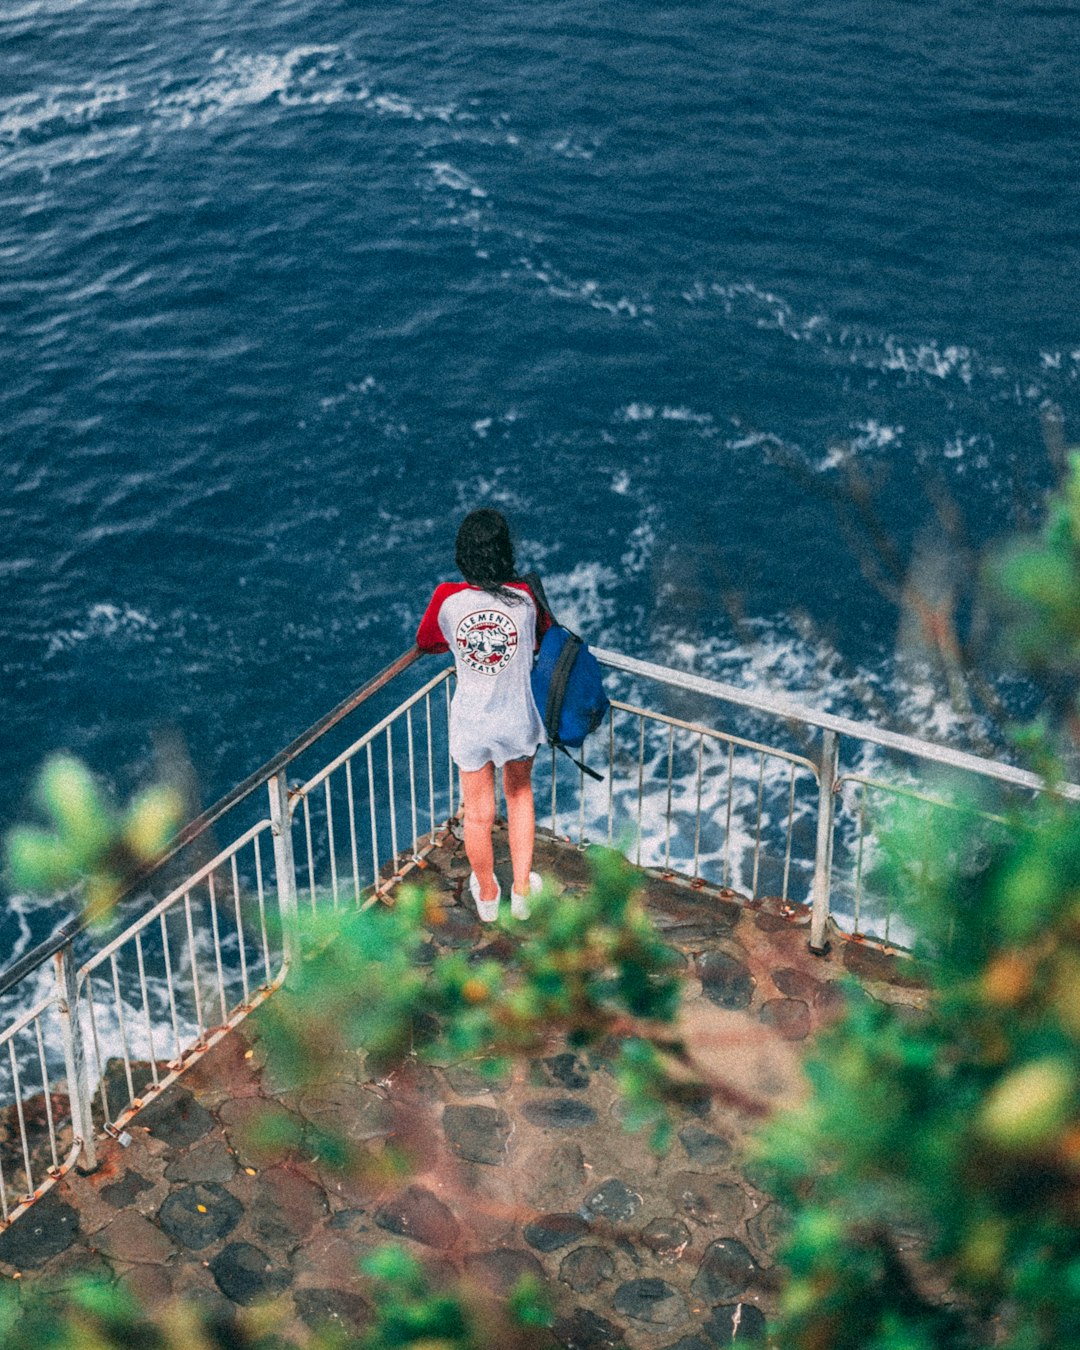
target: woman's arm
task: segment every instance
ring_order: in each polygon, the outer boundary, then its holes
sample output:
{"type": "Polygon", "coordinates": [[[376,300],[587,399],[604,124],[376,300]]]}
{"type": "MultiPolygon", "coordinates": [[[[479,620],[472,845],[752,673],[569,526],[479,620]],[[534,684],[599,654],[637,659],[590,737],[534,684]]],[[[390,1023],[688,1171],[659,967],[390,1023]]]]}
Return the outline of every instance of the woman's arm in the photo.
{"type": "Polygon", "coordinates": [[[416,636],[416,644],[420,651],[426,653],[443,653],[450,649],[439,625],[439,612],[444,601],[454,588],[447,583],[437,587],[420,623],[416,636]]]}

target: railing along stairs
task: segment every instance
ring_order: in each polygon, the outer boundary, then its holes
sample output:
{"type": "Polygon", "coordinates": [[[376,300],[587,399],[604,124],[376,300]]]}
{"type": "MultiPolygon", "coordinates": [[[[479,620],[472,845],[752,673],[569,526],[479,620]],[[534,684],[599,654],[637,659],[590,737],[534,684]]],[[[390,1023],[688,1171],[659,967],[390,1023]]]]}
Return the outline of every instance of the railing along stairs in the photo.
{"type": "MultiPolygon", "coordinates": [[[[451,829],[459,808],[447,739],[452,667],[418,681],[415,648],[393,662],[187,826],[152,869],[131,881],[123,908],[130,920],[105,942],[76,917],[0,975],[0,1111],[8,1121],[7,1142],[0,1146],[0,1227],[13,1221],[73,1166],[94,1169],[99,1130],[123,1139],[128,1121],[283,982],[297,955],[301,909],[370,904],[385,896],[451,829]],[[371,725],[344,736],[362,708],[371,725]],[[211,842],[226,825],[232,841],[217,848],[211,842]]],[[[821,953],[837,933],[902,946],[905,935],[887,899],[869,888],[883,808],[902,798],[929,815],[972,813],[946,789],[931,791],[924,778],[931,768],[1002,794],[1043,792],[1043,781],[1025,770],[603,649],[595,651],[616,692],[608,721],[588,745],[608,761],[599,784],[548,755],[537,756],[537,815],[557,837],[577,843],[608,842],[641,866],[683,878],[690,886],[755,902],[768,895],[809,918],[809,945],[821,953]]],[[[1080,801],[1080,786],[1060,783],[1054,791],[1080,801]]],[[[977,812],[985,821],[998,818],[985,802],[977,812]]]]}

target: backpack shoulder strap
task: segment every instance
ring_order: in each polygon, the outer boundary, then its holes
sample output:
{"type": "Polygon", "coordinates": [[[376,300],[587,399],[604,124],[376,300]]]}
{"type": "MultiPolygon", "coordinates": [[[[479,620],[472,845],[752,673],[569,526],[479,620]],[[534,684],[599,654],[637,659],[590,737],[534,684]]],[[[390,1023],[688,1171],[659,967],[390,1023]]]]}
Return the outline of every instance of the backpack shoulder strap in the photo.
{"type": "Polygon", "coordinates": [[[550,743],[555,744],[559,742],[558,732],[562,706],[571,673],[582,645],[581,639],[568,632],[567,638],[556,660],[552,670],[544,713],[544,724],[550,743]]]}
{"type": "Polygon", "coordinates": [[[538,608],[547,615],[549,622],[553,625],[557,623],[547,599],[544,588],[538,573],[531,571],[522,574],[520,578],[528,587],[538,608]]]}

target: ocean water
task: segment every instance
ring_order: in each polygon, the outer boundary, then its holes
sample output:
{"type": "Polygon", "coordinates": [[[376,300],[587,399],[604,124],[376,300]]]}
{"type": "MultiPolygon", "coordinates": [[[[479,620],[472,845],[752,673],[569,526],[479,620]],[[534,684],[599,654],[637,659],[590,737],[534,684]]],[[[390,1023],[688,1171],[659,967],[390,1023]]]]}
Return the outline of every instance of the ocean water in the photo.
{"type": "MultiPolygon", "coordinates": [[[[9,0],[0,13],[0,659],[3,668],[0,825],[26,814],[32,771],[50,750],[74,749],[123,794],[154,773],[156,745],[181,746],[208,804],[409,644],[433,584],[453,577],[453,531],[468,508],[491,503],[511,518],[522,562],[543,572],[557,610],[598,644],[965,744],[982,736],[906,645],[898,606],[874,584],[831,499],[857,471],[899,553],[939,577],[1036,515],[1054,476],[1043,424],[1080,441],[1077,14],[1071,4],[916,0],[873,9],[836,0],[496,3],[197,0],[9,0]],[[941,501],[953,503],[968,542],[945,539],[941,501]]],[[[13,955],[51,927],[55,913],[12,899],[0,919],[0,940],[13,955]]],[[[1004,668],[999,687],[1024,702],[1004,668]]]]}

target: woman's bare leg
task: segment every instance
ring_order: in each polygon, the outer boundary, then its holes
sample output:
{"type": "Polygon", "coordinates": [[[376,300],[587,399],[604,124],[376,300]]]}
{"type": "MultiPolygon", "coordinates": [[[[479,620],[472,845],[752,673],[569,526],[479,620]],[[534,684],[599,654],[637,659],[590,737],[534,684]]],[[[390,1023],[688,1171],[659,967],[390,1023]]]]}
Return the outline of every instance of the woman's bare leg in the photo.
{"type": "Polygon", "coordinates": [[[519,896],[526,897],[530,894],[530,873],[532,868],[535,834],[535,817],[531,775],[533,762],[531,758],[526,761],[509,761],[503,767],[503,786],[507,804],[509,845],[513,870],[513,889],[519,896]]]}
{"type": "Polygon", "coordinates": [[[464,844],[467,857],[478,882],[481,900],[487,903],[496,899],[498,888],[494,873],[494,860],[492,834],[495,817],[494,765],[490,762],[477,771],[460,770],[460,776],[464,809],[464,844]]]}

